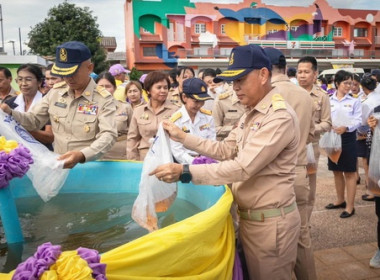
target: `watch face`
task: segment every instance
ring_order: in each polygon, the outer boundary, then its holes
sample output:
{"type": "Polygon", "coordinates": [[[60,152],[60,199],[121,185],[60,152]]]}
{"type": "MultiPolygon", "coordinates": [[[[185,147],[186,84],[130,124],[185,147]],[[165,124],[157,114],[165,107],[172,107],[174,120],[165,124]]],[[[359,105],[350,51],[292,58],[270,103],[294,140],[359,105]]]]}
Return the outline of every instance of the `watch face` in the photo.
{"type": "Polygon", "coordinates": [[[183,173],[182,175],[181,173],[180,180],[182,183],[189,183],[191,181],[192,177],[190,173],[183,173]]]}

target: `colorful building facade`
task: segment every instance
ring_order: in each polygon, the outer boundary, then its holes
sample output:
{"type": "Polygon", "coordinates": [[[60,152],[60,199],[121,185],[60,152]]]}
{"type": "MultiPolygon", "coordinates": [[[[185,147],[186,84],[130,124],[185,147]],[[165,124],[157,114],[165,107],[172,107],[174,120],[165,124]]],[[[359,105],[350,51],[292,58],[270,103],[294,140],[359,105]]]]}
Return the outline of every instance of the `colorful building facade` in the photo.
{"type": "Polygon", "coordinates": [[[316,0],[312,5],[305,7],[267,5],[261,0],[232,0],[226,5],[228,1],[186,0],[125,0],[125,25],[127,46],[126,47],[128,67],[135,67],[140,70],[169,69],[177,65],[179,61],[194,61],[192,66],[196,68],[204,61],[208,64],[221,59],[224,61],[229,55],[232,48],[239,45],[256,44],[264,47],[269,46],[281,49],[288,58],[298,58],[305,55],[311,55],[322,59],[373,59],[380,58],[380,12],[376,10],[362,10],[336,9],[329,5],[328,0],[316,0]]]}

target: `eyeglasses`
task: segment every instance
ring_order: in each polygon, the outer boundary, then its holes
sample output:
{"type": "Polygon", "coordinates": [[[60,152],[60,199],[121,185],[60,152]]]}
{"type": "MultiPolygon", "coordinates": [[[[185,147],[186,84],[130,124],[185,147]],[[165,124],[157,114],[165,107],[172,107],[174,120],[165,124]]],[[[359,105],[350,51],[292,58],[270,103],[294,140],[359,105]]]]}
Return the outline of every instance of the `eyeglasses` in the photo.
{"type": "Polygon", "coordinates": [[[18,83],[22,83],[24,81],[26,83],[30,83],[37,78],[29,77],[24,77],[26,78],[20,77],[18,77],[14,80],[18,83]]]}
{"type": "Polygon", "coordinates": [[[342,83],[346,86],[352,86],[352,82],[344,82],[342,83]]]}

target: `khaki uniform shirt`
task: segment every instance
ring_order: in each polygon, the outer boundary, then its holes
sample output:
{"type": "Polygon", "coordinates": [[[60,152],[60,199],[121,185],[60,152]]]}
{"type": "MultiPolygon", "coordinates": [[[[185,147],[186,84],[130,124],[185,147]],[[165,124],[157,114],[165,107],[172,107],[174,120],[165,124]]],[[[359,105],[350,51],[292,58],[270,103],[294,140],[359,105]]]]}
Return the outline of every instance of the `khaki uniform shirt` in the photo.
{"type": "Polygon", "coordinates": [[[170,103],[179,106],[177,107],[181,107],[183,105],[180,98],[179,88],[178,87],[176,88],[170,88],[167,99],[170,103]]]}
{"type": "Polygon", "coordinates": [[[127,159],[132,160],[139,160],[143,161],[149,149],[150,145],[150,139],[156,135],[158,128],[159,123],[170,118],[172,114],[178,110],[178,106],[170,103],[167,99],[166,101],[156,113],[154,112],[150,102],[135,108],[133,114],[130,126],[128,131],[127,142],[127,159]]]}
{"type": "Polygon", "coordinates": [[[314,104],[312,99],[306,90],[299,86],[293,83],[287,76],[282,74],[272,76],[272,86],[276,87],[285,100],[293,109],[296,113],[299,121],[300,127],[300,142],[297,150],[298,154],[298,160],[297,165],[307,165],[306,144],[307,144],[313,141],[315,128],[314,121],[314,117],[315,109],[314,104]]]}
{"type": "Polygon", "coordinates": [[[318,142],[322,133],[330,130],[332,125],[331,116],[331,111],[329,97],[326,92],[319,87],[314,85],[310,93],[310,95],[314,101],[315,109],[314,119],[315,123],[315,131],[314,138],[313,142],[318,142]]]}
{"type": "Polygon", "coordinates": [[[31,111],[27,113],[23,113],[12,111],[13,117],[25,128],[30,131],[40,129],[50,120],[54,136],[54,151],[59,154],[63,154],[69,151],[79,150],[84,154],[86,161],[97,159],[110,150],[115,142],[117,135],[116,126],[114,121],[116,108],[114,100],[111,94],[102,87],[98,87],[92,78],[80,97],[74,99],[74,92],[64,83],[58,83],[44,96],[40,102],[33,107],[31,111]]]}
{"type": "Polygon", "coordinates": [[[241,104],[231,86],[227,91],[218,96],[214,103],[214,107],[213,108],[212,113],[214,120],[218,139],[221,140],[228,136],[231,131],[237,124],[240,118],[245,112],[245,106],[241,104]]]}
{"type": "Polygon", "coordinates": [[[238,127],[234,129],[224,141],[217,142],[199,138],[190,134],[186,135],[184,145],[188,148],[215,159],[224,161],[217,164],[195,165],[190,165],[190,171],[192,175],[192,182],[196,184],[210,184],[215,185],[233,183],[232,188],[235,200],[240,209],[260,209],[277,208],[287,206],[295,201],[295,196],[293,184],[295,177],[295,168],[297,160],[297,149],[299,141],[299,125],[294,111],[277,93],[276,89],[272,89],[253,109],[248,109],[238,123],[238,127]]]}
{"type": "Polygon", "coordinates": [[[0,103],[4,103],[6,99],[7,100],[9,98],[14,97],[20,94],[20,92],[18,91],[16,92],[11,86],[10,92],[3,98],[0,97],[0,103]]]}

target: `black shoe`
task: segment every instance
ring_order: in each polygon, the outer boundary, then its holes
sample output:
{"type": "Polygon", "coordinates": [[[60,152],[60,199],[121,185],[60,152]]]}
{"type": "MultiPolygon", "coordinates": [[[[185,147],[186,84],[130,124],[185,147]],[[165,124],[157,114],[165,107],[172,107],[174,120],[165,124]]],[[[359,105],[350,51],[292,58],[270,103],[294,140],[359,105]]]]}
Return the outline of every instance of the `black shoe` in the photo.
{"type": "Polygon", "coordinates": [[[346,212],[348,211],[343,211],[340,216],[340,218],[348,218],[355,214],[355,208],[354,208],[351,213],[346,212]]]}
{"type": "Polygon", "coordinates": [[[332,203],[329,204],[325,206],[325,208],[330,210],[331,209],[345,208],[346,206],[346,202],[344,201],[343,203],[336,205],[332,203]]]}
{"type": "Polygon", "coordinates": [[[367,201],[374,201],[375,199],[375,197],[367,194],[363,194],[365,195],[362,195],[362,200],[367,201]]]}

